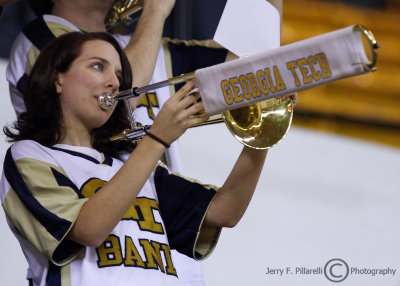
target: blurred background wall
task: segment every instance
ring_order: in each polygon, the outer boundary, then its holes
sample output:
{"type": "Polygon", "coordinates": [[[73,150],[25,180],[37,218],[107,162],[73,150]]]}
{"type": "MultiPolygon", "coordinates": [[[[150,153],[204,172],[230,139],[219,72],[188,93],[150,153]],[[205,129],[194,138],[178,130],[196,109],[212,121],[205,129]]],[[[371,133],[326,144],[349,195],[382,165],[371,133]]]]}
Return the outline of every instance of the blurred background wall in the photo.
{"type": "MultiPolygon", "coordinates": [[[[271,150],[254,198],[247,213],[236,228],[223,231],[218,245],[212,256],[203,263],[207,285],[297,285],[333,285],[323,271],[331,259],[342,259],[349,267],[349,275],[337,285],[400,285],[400,232],[399,228],[400,208],[400,79],[400,0],[340,1],[313,0],[283,0],[282,45],[355,24],[363,24],[373,32],[380,46],[376,72],[348,79],[299,93],[300,103],[296,108],[292,127],[284,140],[271,150]],[[369,269],[397,269],[393,275],[372,275],[369,269]],[[284,269],[283,275],[271,274],[269,269],[284,269]],[[302,268],[316,269],[314,274],[301,273],[302,268]]],[[[223,182],[239,152],[241,147],[222,125],[190,129],[180,140],[185,174],[218,185],[223,182]]],[[[177,0],[177,5],[166,24],[165,35],[172,38],[189,39],[203,39],[212,38],[225,4],[223,0],[177,0]]],[[[26,4],[22,1],[6,7],[0,22],[0,125],[3,126],[15,119],[9,98],[5,74],[9,51],[13,40],[22,28],[33,16],[26,4]]],[[[3,214],[0,214],[0,285],[10,286],[25,285],[26,263],[17,243],[8,229],[3,214]]],[[[346,270],[341,261],[334,269],[336,276],[345,276],[346,270]]],[[[2,159],[8,146],[1,135],[0,155],[2,159]]]]}

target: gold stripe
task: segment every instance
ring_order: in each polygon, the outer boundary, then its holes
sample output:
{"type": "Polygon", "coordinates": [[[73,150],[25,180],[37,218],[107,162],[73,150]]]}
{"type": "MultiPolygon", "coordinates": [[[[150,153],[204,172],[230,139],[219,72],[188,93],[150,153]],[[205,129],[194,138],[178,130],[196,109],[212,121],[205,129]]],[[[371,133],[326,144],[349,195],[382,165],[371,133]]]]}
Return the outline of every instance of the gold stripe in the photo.
{"type": "Polygon", "coordinates": [[[40,53],[40,51],[33,45],[29,48],[27,56],[27,60],[25,68],[25,72],[28,76],[30,74],[34,64],[36,60],[40,53]]]}
{"type": "Polygon", "coordinates": [[[57,265],[64,265],[74,259],[80,252],[73,254],[64,261],[54,261],[52,257],[56,249],[62,242],[72,227],[83,205],[88,199],[80,199],[73,189],[66,187],[60,187],[54,177],[50,168],[54,168],[59,172],[64,174],[63,170],[56,166],[38,160],[27,158],[15,161],[17,167],[28,188],[37,201],[44,207],[59,217],[71,222],[70,229],[66,231],[65,236],[59,241],[53,237],[35,217],[27,210],[15,191],[11,189],[8,193],[3,204],[4,209],[17,229],[44,255],[51,260],[57,265]],[[61,204],[58,202],[65,202],[61,204]]]}
{"type": "Polygon", "coordinates": [[[48,21],[50,22],[46,22],[46,23],[48,27],[55,37],[58,37],[64,34],[72,32],[76,32],[77,30],[74,29],[61,23],[48,21]]]}
{"type": "Polygon", "coordinates": [[[204,220],[209,208],[215,197],[210,201],[210,202],[205,213],[204,214],[200,225],[195,243],[193,252],[193,256],[195,260],[202,260],[208,257],[212,253],[216,246],[222,229],[221,227],[216,227],[204,226],[204,220]]]}
{"type": "MultiPolygon", "coordinates": [[[[50,30],[55,37],[59,37],[59,36],[67,33],[77,31],[63,24],[55,22],[46,22],[47,25],[50,30]]],[[[25,67],[25,71],[28,76],[31,72],[32,68],[40,53],[40,50],[38,49],[33,45],[32,44],[28,51],[28,59],[25,67]]]]}
{"type": "Polygon", "coordinates": [[[224,47],[215,41],[213,40],[183,40],[175,39],[163,38],[163,44],[166,43],[172,43],[177,45],[178,44],[183,44],[187,46],[200,46],[210,48],[214,48],[223,49],[224,47]]]}
{"type": "Polygon", "coordinates": [[[71,286],[71,277],[70,268],[70,264],[67,264],[61,268],[61,286],[71,286]]]}
{"type": "Polygon", "coordinates": [[[26,238],[44,255],[49,259],[51,259],[53,253],[57,247],[59,243],[56,239],[50,235],[47,231],[32,215],[25,207],[13,189],[11,189],[8,193],[3,203],[3,207],[9,218],[17,230],[26,238]]]}
{"type": "MultiPolygon", "coordinates": [[[[164,50],[165,65],[167,76],[167,78],[172,78],[173,76],[172,65],[172,61],[170,51],[168,47],[168,42],[167,38],[162,40],[163,52],[164,50]]],[[[169,85],[170,96],[176,93],[174,85],[169,85]]]]}

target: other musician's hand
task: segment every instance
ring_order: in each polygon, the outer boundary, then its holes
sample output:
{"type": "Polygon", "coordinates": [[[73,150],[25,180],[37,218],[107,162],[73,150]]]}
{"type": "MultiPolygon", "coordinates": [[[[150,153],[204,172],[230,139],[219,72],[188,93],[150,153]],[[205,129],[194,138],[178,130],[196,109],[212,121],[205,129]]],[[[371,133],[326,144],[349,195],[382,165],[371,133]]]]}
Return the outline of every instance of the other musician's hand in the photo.
{"type": "Polygon", "coordinates": [[[154,15],[160,15],[164,20],[168,17],[172,10],[175,4],[175,0],[145,0],[143,6],[143,10],[149,11],[154,15]]]}
{"type": "Polygon", "coordinates": [[[282,100],[285,100],[290,97],[292,99],[293,107],[295,107],[297,105],[298,101],[298,95],[296,91],[295,93],[294,93],[287,95],[281,97],[282,100]]]}

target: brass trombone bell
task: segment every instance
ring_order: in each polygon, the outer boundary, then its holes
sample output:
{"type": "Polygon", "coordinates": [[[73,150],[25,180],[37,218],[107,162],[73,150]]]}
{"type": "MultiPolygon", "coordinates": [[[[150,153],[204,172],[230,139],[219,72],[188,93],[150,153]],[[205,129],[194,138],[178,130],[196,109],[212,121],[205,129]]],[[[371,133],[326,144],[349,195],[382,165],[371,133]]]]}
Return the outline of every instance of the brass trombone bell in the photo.
{"type": "Polygon", "coordinates": [[[278,98],[270,99],[236,109],[224,112],[222,114],[223,119],[227,127],[231,133],[238,141],[247,146],[256,149],[266,149],[274,146],[280,142],[287,133],[291,124],[293,115],[293,104],[290,97],[284,100],[278,98]]]}
{"type": "MultiPolygon", "coordinates": [[[[284,138],[291,124],[293,115],[293,104],[291,98],[284,100],[277,98],[273,98],[236,109],[223,112],[219,118],[212,117],[212,119],[197,126],[200,126],[224,122],[231,133],[238,141],[247,146],[256,149],[266,149],[276,145],[284,138]]],[[[193,72],[140,88],[134,88],[121,92],[115,96],[109,93],[105,93],[99,96],[99,105],[104,109],[112,108],[118,100],[124,100],[136,97],[142,93],[154,90],[169,85],[173,85],[195,77],[193,72]]],[[[150,126],[143,126],[130,130],[126,130],[109,138],[110,141],[119,140],[136,140],[145,135],[150,126]]]]}
{"type": "Polygon", "coordinates": [[[117,0],[110,9],[107,14],[105,20],[105,25],[107,30],[110,30],[116,26],[120,24],[130,25],[134,20],[131,16],[139,11],[143,8],[143,0],[117,0]]]}

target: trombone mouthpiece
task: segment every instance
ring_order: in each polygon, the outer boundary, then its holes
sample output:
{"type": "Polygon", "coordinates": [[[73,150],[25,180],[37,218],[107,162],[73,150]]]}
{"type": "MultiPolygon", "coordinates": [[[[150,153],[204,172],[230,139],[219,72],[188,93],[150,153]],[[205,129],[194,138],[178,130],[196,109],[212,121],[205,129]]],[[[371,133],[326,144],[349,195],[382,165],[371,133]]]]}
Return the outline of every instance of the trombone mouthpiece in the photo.
{"type": "Polygon", "coordinates": [[[105,110],[110,109],[115,105],[116,101],[113,96],[112,93],[107,91],[108,92],[104,92],[98,97],[98,101],[101,108],[105,110]]]}

